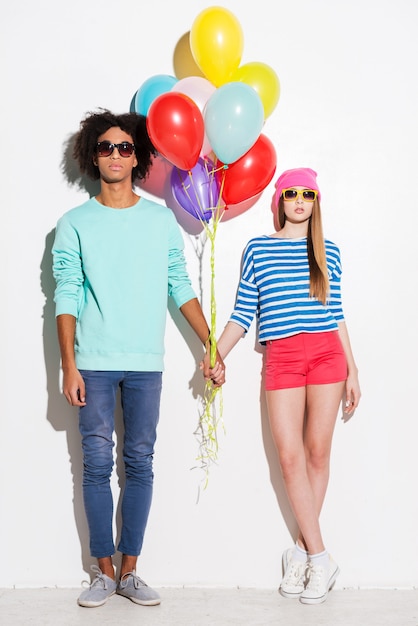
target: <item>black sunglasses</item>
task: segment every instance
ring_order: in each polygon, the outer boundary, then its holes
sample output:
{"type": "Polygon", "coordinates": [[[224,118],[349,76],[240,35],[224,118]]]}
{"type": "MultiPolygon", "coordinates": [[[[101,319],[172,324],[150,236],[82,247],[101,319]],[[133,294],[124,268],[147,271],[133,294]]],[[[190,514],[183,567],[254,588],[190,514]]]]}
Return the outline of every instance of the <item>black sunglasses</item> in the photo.
{"type": "Polygon", "coordinates": [[[131,156],[135,150],[134,144],[125,141],[117,144],[107,141],[97,142],[96,149],[98,156],[106,157],[110,156],[113,152],[115,148],[117,148],[120,156],[126,158],[131,156]]]}

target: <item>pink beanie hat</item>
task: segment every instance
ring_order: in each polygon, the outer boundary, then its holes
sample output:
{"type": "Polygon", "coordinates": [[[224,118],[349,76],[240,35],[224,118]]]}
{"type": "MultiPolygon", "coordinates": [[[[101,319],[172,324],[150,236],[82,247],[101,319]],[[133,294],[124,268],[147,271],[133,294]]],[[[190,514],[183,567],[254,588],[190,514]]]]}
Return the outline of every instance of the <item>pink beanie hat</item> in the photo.
{"type": "Polygon", "coordinates": [[[317,173],[313,170],[309,168],[296,168],[284,171],[277,180],[275,184],[276,189],[275,196],[275,204],[278,206],[279,199],[283,190],[289,188],[297,186],[302,186],[308,189],[318,190],[318,200],[321,196],[316,179],[317,173]]]}

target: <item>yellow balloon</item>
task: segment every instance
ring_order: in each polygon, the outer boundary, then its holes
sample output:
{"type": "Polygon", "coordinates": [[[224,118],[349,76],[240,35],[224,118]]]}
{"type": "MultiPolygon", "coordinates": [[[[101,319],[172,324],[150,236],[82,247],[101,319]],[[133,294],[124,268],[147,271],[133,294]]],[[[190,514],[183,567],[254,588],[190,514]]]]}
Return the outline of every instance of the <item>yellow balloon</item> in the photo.
{"type": "Polygon", "coordinates": [[[240,81],[245,83],[254,88],[261,100],[264,108],[264,119],[266,119],[274,110],[279,100],[280,94],[280,83],[277,75],[273,69],[267,64],[258,62],[251,62],[237,68],[230,77],[230,81],[240,81]]]}
{"type": "Polygon", "coordinates": [[[242,29],[236,17],[229,10],[216,6],[203,10],[194,20],[190,33],[190,46],[195,62],[208,80],[218,87],[229,81],[231,73],[239,67],[243,51],[244,39],[242,29]]]}

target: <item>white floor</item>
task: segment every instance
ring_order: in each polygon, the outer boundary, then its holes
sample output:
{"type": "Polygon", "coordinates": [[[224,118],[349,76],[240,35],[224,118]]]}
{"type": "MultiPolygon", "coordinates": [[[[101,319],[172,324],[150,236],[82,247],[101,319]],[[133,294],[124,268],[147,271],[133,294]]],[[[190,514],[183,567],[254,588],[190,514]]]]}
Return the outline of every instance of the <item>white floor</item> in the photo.
{"type": "Polygon", "coordinates": [[[187,588],[163,588],[158,590],[162,598],[161,604],[153,607],[138,606],[122,596],[113,595],[103,607],[92,609],[82,608],[77,605],[78,589],[0,589],[0,626],[70,626],[85,625],[91,626],[135,624],[143,626],[224,626],[232,625],[267,626],[418,626],[418,589],[410,590],[334,590],[330,592],[327,601],[321,605],[311,606],[302,605],[298,600],[288,600],[280,596],[276,590],[187,588]]]}

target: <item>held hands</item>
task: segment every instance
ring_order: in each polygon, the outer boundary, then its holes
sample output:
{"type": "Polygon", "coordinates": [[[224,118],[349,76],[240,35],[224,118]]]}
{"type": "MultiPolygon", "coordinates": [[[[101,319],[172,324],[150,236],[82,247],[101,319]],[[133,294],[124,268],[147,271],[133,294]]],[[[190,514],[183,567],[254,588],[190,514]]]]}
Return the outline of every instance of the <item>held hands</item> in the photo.
{"type": "Polygon", "coordinates": [[[202,361],[200,363],[200,368],[203,372],[204,380],[212,380],[214,387],[221,387],[225,382],[225,365],[218,351],[216,351],[216,359],[215,364],[213,368],[210,367],[210,346],[209,346],[202,361]]]}

